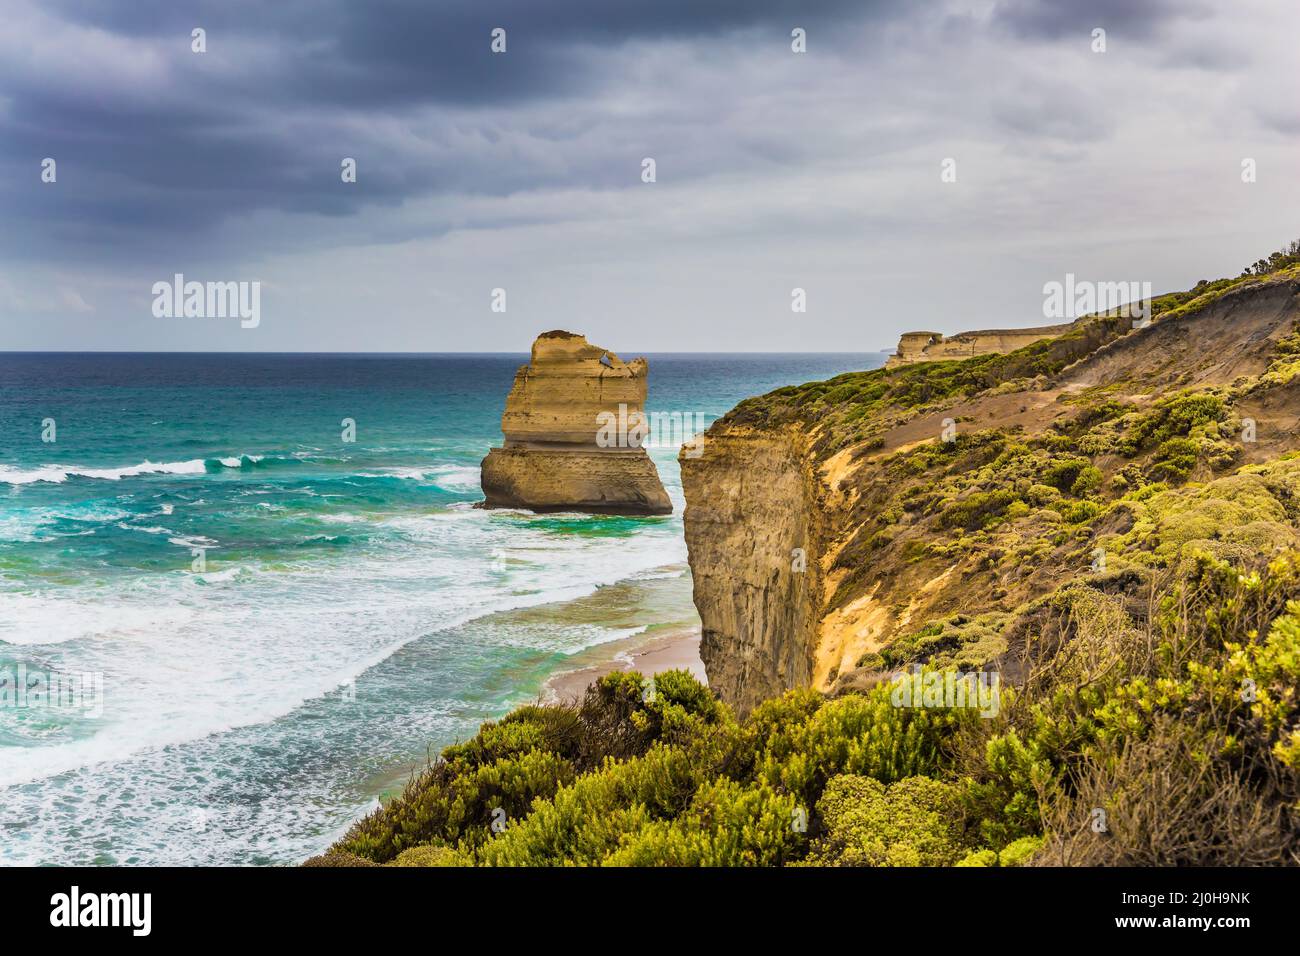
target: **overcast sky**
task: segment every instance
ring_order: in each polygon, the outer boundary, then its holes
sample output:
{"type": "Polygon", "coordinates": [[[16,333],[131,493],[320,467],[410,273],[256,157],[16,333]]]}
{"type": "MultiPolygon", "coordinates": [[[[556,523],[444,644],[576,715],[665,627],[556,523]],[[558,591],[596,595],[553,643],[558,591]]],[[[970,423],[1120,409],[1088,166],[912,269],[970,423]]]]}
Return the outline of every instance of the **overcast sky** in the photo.
{"type": "Polygon", "coordinates": [[[945,330],[1043,325],[1043,284],[1052,280],[1150,281],[1158,293],[1231,273],[1300,234],[1300,104],[1296,47],[1300,10],[1295,0],[1003,0],[999,2],[712,0],[199,0],[0,0],[0,349],[525,351],[537,332],[566,327],[618,351],[866,351],[892,347],[905,329],[945,330]],[[179,272],[189,280],[261,282],[261,325],[246,330],[234,319],[154,317],[152,285],[179,272]],[[807,313],[791,312],[792,288],[806,289],[807,313]],[[341,182],[343,158],[356,158],[357,183],[341,182]],[[494,27],[506,29],[506,53],[489,49],[494,27]],[[805,29],[807,53],[791,51],[792,29],[805,29]],[[506,289],[506,313],[491,311],[493,288],[506,289]],[[655,159],[657,182],[642,183],[643,158],[655,159]],[[192,52],[193,29],[205,29],[207,53],[192,52]],[[44,158],[56,160],[57,181],[41,182],[44,158]],[[1257,182],[1241,182],[1245,158],[1256,161],[1257,182]],[[944,159],[956,160],[956,182],[941,181],[944,159]],[[1105,29],[1106,52],[1093,53],[1093,29],[1105,29]]]}

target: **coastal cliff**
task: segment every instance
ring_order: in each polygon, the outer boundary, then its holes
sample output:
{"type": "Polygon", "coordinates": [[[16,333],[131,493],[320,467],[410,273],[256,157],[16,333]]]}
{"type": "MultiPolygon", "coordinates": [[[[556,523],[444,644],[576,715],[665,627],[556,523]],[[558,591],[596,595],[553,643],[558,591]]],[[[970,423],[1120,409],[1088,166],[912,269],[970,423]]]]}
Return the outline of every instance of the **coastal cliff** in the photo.
{"type": "Polygon", "coordinates": [[[901,337],[895,353],[887,359],[886,369],[919,362],[968,358],[981,355],[1007,353],[1045,339],[1063,335],[1071,329],[1071,323],[1058,325],[1008,330],[988,330],[964,332],[948,336],[936,332],[918,331],[904,333],[901,337]]]}
{"type": "Polygon", "coordinates": [[[486,507],[522,507],[537,511],[578,510],[587,512],[656,515],[672,513],[672,506],[655,469],[640,442],[637,423],[644,420],[648,366],[642,357],[626,364],[616,354],[588,343],[582,335],[561,331],[544,332],[533,344],[530,363],[518,369],[502,418],[504,446],[490,450],[480,469],[486,507]]]}
{"type": "Polygon", "coordinates": [[[1010,670],[1044,598],[1087,576],[1135,581],[1193,548],[1239,559],[1295,540],[1295,521],[1270,529],[1271,542],[1258,541],[1258,509],[1221,508],[1221,501],[1249,490],[1274,513],[1291,515],[1288,488],[1300,471],[1281,456],[1298,448],[1296,388],[1283,375],[1298,318],[1296,277],[1288,273],[1194,296],[1157,299],[1155,323],[1139,330],[1118,317],[1093,317],[1009,354],[990,353],[968,361],[930,361],[786,388],[741,404],[706,432],[702,456],[680,458],[687,505],[684,522],[710,685],[742,713],[782,690],[806,686],[828,694],[868,688],[902,664],[939,662],[1010,670]],[[806,570],[792,571],[790,553],[803,548],[806,570]],[[1178,521],[1179,510],[1198,511],[1201,523],[1178,521]]]}
{"type": "Polygon", "coordinates": [[[813,679],[816,609],[822,605],[820,569],[805,559],[810,547],[815,551],[824,530],[819,524],[826,514],[818,499],[824,493],[804,435],[796,429],[779,428],[768,431],[737,427],[718,432],[702,445],[703,453],[681,472],[689,506],[684,516],[693,579],[694,599],[702,620],[701,657],[710,661],[709,685],[742,710],[795,686],[807,686],[813,679]]]}
{"type": "Polygon", "coordinates": [[[786,388],[738,404],[680,459],[687,502],[684,518],[708,687],[684,671],[605,674],[579,703],[523,706],[443,752],[394,799],[364,818],[312,865],[1026,866],[1300,865],[1300,254],[1298,245],[1268,274],[1245,274],[1154,299],[1150,324],[1104,314],[1012,352],[868,371],[786,388]]]}

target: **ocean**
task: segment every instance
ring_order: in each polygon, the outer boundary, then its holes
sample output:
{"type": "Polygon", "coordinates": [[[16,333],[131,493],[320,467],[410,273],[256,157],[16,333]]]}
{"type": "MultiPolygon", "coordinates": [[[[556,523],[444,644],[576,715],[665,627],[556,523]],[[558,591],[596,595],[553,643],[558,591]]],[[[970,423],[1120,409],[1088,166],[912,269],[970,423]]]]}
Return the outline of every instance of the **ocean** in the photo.
{"type": "MultiPolygon", "coordinates": [[[[0,353],[0,679],[11,692],[0,700],[0,864],[292,864],[320,851],[442,747],[472,735],[479,724],[538,696],[546,679],[603,646],[696,623],[680,519],[683,503],[675,446],[650,449],[676,511],[670,517],[640,518],[477,509],[479,461],[500,439],[500,417],[514,372],[527,355],[54,354],[0,353]]],[[[882,364],[882,354],[650,355],[649,410],[715,419],[748,395],[882,364]]]]}

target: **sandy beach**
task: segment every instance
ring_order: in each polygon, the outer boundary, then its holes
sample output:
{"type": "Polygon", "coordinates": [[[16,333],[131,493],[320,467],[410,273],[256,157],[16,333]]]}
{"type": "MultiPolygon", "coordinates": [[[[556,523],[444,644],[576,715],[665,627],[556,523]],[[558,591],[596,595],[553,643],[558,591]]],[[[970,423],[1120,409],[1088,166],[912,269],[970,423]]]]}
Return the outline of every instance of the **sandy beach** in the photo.
{"type": "Polygon", "coordinates": [[[649,675],[672,669],[687,669],[702,682],[707,683],[704,667],[699,655],[700,631],[698,627],[670,630],[655,636],[638,635],[596,647],[575,656],[576,667],[554,675],[544,684],[541,696],[545,703],[571,702],[580,701],[588,686],[602,676],[616,670],[633,670],[649,675]],[[589,660],[577,662],[584,656],[589,660]]]}

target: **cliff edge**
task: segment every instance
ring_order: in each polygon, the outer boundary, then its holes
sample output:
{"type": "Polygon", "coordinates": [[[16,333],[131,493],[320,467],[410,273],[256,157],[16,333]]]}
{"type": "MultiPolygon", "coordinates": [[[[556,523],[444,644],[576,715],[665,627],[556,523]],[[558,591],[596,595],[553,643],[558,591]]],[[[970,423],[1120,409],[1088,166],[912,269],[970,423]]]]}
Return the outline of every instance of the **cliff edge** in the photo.
{"type": "MultiPolygon", "coordinates": [[[[441,753],[393,799],[358,822],[312,866],[1097,866],[1298,865],[1300,850],[1300,242],[1282,272],[1208,283],[1154,302],[1155,321],[1140,328],[1107,314],[1013,352],[856,373],[778,391],[741,403],[683,457],[686,534],[710,687],[683,671],[606,674],[578,702],[523,706],[441,753]]],[[[546,411],[543,435],[564,430],[546,411]]]]}
{"type": "Polygon", "coordinates": [[[1042,602],[1075,583],[1121,591],[1134,606],[1159,570],[1172,568],[1194,550],[1245,561],[1300,542],[1300,514],[1289,502],[1300,481],[1300,404],[1296,359],[1300,346],[1300,273],[1295,267],[1273,276],[1243,278],[1198,296],[1179,295],[1157,300],[1155,320],[1142,329],[1117,316],[1093,316],[1014,351],[959,360],[918,362],[787,388],[744,402],[708,429],[700,458],[680,458],[687,506],[684,521],[709,684],[742,713],[789,688],[810,687],[829,694],[865,689],[914,664],[996,669],[1013,679],[1042,602]]]}
{"type": "Polygon", "coordinates": [[[672,513],[672,506],[652,462],[640,444],[637,422],[642,420],[647,391],[648,364],[642,357],[625,364],[616,354],[588,343],[584,336],[561,330],[541,334],[532,346],[530,363],[518,369],[502,415],[503,447],[491,449],[480,467],[486,507],[522,507],[537,511],[577,510],[598,513],[656,515],[672,513]]]}
{"type": "Polygon", "coordinates": [[[1008,353],[1042,340],[1064,334],[1072,328],[1072,323],[1019,329],[970,331],[947,336],[937,332],[923,331],[906,332],[901,336],[896,352],[888,358],[885,368],[894,368],[913,363],[974,357],[979,355],[1008,353]]]}

